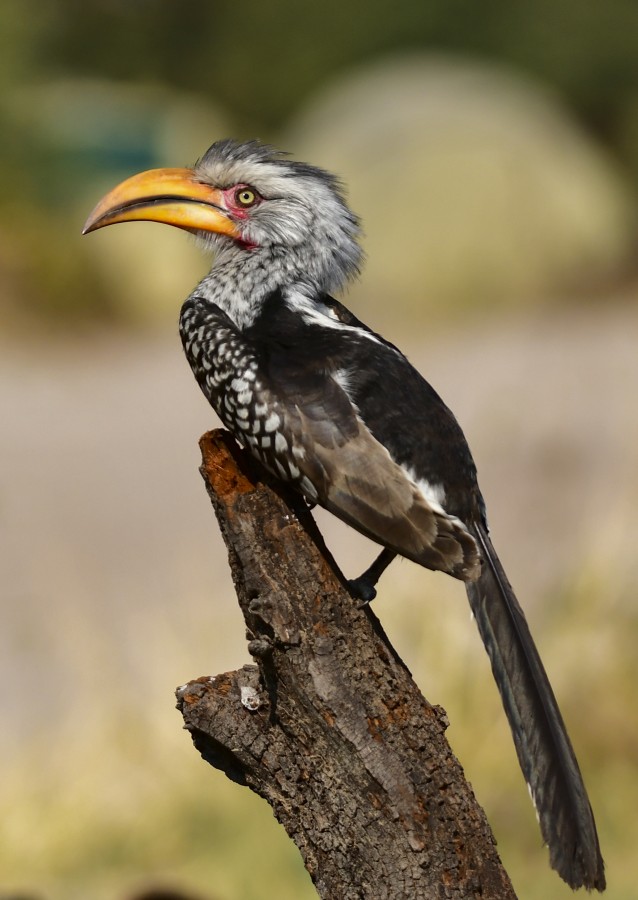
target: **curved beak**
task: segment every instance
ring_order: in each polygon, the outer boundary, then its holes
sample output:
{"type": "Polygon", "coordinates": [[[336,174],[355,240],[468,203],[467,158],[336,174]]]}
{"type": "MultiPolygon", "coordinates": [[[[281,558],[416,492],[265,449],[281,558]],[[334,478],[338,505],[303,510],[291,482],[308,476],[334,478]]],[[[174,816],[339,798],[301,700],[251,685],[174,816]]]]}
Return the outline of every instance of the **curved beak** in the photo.
{"type": "Polygon", "coordinates": [[[103,197],[87,219],[82,234],[88,233],[109,225],[127,221],[154,221],[171,225],[193,232],[214,232],[236,238],[240,237],[239,229],[224,211],[222,191],[197,181],[193,171],[187,168],[166,168],[146,171],[124,181],[103,197]]]}

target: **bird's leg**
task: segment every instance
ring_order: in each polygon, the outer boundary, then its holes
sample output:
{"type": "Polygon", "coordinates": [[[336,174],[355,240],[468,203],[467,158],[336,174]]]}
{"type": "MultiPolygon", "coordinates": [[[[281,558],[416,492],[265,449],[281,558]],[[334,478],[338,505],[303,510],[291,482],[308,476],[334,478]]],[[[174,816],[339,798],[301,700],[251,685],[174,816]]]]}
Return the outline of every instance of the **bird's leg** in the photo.
{"type": "Polygon", "coordinates": [[[348,585],[353,596],[360,600],[365,604],[370,603],[376,596],[376,591],[375,586],[381,575],[397,555],[394,551],[384,548],[379,555],[362,575],[355,579],[349,580],[348,585]]]}

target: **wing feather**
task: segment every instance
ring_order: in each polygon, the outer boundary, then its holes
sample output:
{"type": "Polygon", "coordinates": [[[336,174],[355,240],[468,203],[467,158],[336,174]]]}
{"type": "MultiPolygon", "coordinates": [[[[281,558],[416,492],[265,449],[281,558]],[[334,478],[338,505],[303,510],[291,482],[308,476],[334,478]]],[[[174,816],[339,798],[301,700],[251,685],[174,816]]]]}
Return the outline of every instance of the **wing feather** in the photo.
{"type": "Polygon", "coordinates": [[[388,451],[369,431],[339,385],[330,379],[330,388],[306,406],[280,406],[287,443],[297,448],[298,468],[313,486],[321,505],[371,539],[428,568],[443,571],[463,580],[475,580],[480,573],[481,559],[476,542],[460,520],[438,509],[433,509],[404,468],[393,461],[388,451]],[[339,409],[316,409],[332,401],[339,409]]]}

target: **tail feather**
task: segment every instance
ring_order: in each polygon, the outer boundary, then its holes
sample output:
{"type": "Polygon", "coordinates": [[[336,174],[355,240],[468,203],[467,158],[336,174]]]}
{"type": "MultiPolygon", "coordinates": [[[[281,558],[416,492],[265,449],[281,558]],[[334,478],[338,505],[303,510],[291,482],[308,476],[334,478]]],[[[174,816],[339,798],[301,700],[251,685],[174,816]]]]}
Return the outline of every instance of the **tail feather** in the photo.
{"type": "Polygon", "coordinates": [[[554,695],[531,635],[524,615],[486,531],[480,524],[472,529],[485,560],[479,580],[466,583],[469,601],[488,654],[512,732],[519,761],[538,815],[542,835],[549,848],[551,865],[573,889],[581,887],[603,891],[605,887],[604,867],[592,811],[576,758],[554,695]]]}

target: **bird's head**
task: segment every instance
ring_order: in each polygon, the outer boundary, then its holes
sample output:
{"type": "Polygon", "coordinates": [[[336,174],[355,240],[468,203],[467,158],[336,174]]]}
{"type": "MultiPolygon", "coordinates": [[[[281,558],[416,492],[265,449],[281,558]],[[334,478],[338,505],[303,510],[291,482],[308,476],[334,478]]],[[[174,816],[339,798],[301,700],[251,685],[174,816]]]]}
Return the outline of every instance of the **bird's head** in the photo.
{"type": "Polygon", "coordinates": [[[362,254],[358,241],[360,224],[346,204],[340,183],[336,177],[320,168],[292,160],[273,148],[255,141],[241,143],[233,140],[215,142],[192,168],[155,169],[133,176],[116,187],[99,202],[85,224],[84,233],[119,222],[144,220],[171,224],[195,234],[215,250],[220,259],[230,259],[241,266],[243,254],[263,255],[270,260],[277,259],[289,275],[309,278],[323,290],[335,290],[358,272],[362,254]]]}

